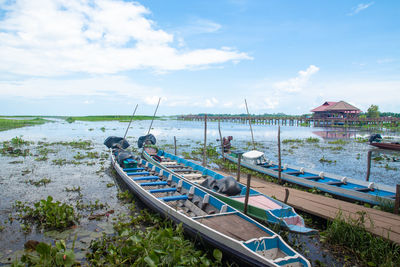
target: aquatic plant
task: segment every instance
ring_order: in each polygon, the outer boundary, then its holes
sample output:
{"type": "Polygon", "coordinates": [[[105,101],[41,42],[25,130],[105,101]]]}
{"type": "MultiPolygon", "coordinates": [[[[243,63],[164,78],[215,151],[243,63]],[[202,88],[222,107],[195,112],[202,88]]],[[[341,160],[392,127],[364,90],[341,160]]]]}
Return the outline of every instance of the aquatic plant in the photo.
{"type": "Polygon", "coordinates": [[[79,220],[79,216],[75,212],[74,208],[66,203],[62,203],[58,201],[53,202],[52,196],[48,196],[47,199],[43,199],[35,203],[33,207],[30,206],[20,201],[16,201],[15,206],[19,215],[19,219],[26,221],[30,221],[36,223],[40,227],[48,229],[63,229],[69,227],[73,225],[79,220]]]}
{"type": "Polygon", "coordinates": [[[66,187],[64,190],[67,192],[79,192],[81,191],[81,187],[79,186],[77,187],[73,186],[72,188],[66,187]]]}
{"type": "Polygon", "coordinates": [[[92,212],[93,211],[107,208],[108,206],[108,204],[99,203],[101,202],[99,200],[95,200],[95,202],[89,201],[90,202],[86,204],[81,201],[83,200],[78,200],[76,203],[76,208],[79,210],[84,210],[92,212]]]}
{"type": "Polygon", "coordinates": [[[283,141],[282,139],[282,144],[295,143],[301,143],[304,141],[300,139],[284,139],[283,141]]]}
{"type": "Polygon", "coordinates": [[[45,186],[51,182],[51,179],[45,178],[43,178],[38,181],[33,181],[35,180],[30,179],[26,181],[25,182],[25,183],[33,185],[37,187],[41,186],[45,186]]]}
{"type": "Polygon", "coordinates": [[[341,139],[338,139],[334,141],[329,141],[328,144],[332,144],[343,145],[350,143],[347,141],[345,141],[341,139]]]}
{"type": "Polygon", "coordinates": [[[310,138],[306,138],[305,141],[308,143],[316,143],[320,142],[320,139],[318,138],[308,137],[310,138]]]}
{"type": "Polygon", "coordinates": [[[319,159],[319,162],[323,163],[327,163],[331,164],[332,163],[336,163],[336,160],[332,160],[326,159],[323,155],[323,157],[319,159]]]}
{"type": "Polygon", "coordinates": [[[18,128],[35,125],[43,124],[49,121],[41,118],[23,119],[10,119],[0,118],[0,131],[10,130],[11,129],[18,128]]]}
{"type": "Polygon", "coordinates": [[[214,260],[212,263],[206,253],[195,248],[194,244],[184,237],[182,226],[181,224],[175,226],[169,221],[162,220],[158,215],[153,215],[143,209],[137,217],[129,217],[130,221],[126,222],[120,221],[114,225],[115,234],[111,236],[103,235],[102,239],[92,241],[90,245],[91,253],[87,253],[87,259],[91,265],[101,266],[106,265],[163,266],[212,266],[216,266],[221,265],[222,253],[217,249],[213,251],[213,256],[214,260]],[[144,227],[139,225],[149,225],[144,232],[142,229],[144,227]]]}
{"type": "Polygon", "coordinates": [[[55,242],[55,246],[53,246],[44,242],[41,242],[32,246],[33,252],[25,251],[24,255],[20,259],[13,262],[12,266],[55,266],[59,266],[68,267],[77,264],[75,261],[74,247],[71,249],[67,249],[66,245],[64,240],[60,240],[55,242]]]}
{"type": "Polygon", "coordinates": [[[358,218],[353,219],[352,217],[345,218],[340,210],[336,217],[333,221],[328,223],[326,231],[322,232],[321,235],[322,240],[331,244],[344,246],[353,253],[367,266],[400,266],[400,246],[382,238],[373,235],[365,229],[365,223],[368,218],[364,212],[358,212],[358,218]]]}

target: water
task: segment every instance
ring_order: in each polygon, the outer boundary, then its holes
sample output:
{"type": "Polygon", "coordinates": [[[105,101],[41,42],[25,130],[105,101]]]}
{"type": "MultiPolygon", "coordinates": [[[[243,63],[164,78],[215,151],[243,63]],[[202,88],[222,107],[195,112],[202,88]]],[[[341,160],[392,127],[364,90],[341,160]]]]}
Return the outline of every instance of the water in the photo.
{"type": "MultiPolygon", "coordinates": [[[[61,237],[34,230],[26,234],[22,233],[18,220],[10,221],[9,216],[15,216],[13,204],[17,200],[33,203],[50,195],[56,200],[73,204],[79,200],[86,204],[98,201],[105,204],[106,208],[92,212],[101,213],[107,210],[115,210],[115,214],[128,213],[128,208],[119,202],[116,196],[118,191],[116,186],[107,187],[111,183],[117,184],[117,180],[111,173],[110,165],[107,159],[87,159],[77,160],[80,164],[55,165],[52,160],[63,159],[72,162],[77,153],[86,154],[85,150],[62,145],[56,145],[48,148],[55,150],[48,154],[48,161],[37,161],[38,156],[18,157],[0,156],[0,227],[5,227],[0,233],[0,264],[9,263],[20,251],[27,240],[32,239],[49,242],[61,237]],[[38,187],[25,183],[30,179],[37,181],[43,178],[52,179],[50,184],[38,187]],[[81,196],[76,192],[66,192],[66,187],[70,188],[81,186],[81,196]]],[[[370,133],[335,129],[312,128],[289,126],[281,126],[281,140],[290,139],[303,139],[314,136],[321,140],[317,144],[303,143],[299,144],[295,143],[282,144],[282,162],[333,173],[361,180],[365,180],[367,161],[367,153],[371,148],[368,144],[355,142],[355,137],[366,137],[370,133]],[[320,136],[337,137],[349,142],[343,145],[334,145],[327,142],[337,139],[325,139],[320,136]],[[323,157],[335,163],[323,163],[319,161],[323,157]],[[334,147],[343,147],[340,151],[334,147]]],[[[7,141],[17,136],[36,143],[29,146],[31,153],[38,154],[38,141],[50,143],[64,141],[90,140],[93,144],[93,149],[89,152],[97,152],[104,155],[108,151],[103,144],[105,138],[112,135],[122,136],[128,124],[114,121],[106,122],[80,122],[68,123],[62,120],[55,119],[50,123],[0,132],[0,141],[7,141]]],[[[177,139],[178,155],[202,146],[204,138],[204,124],[200,122],[168,120],[158,120],[153,123],[151,133],[156,136],[159,145],[173,144],[174,135],[177,139]]],[[[76,233],[78,237],[77,246],[84,250],[77,257],[82,258],[90,240],[100,236],[102,232],[110,232],[111,220],[91,221],[87,218],[90,212],[86,211],[77,229],[64,233],[64,238],[72,240],[76,233]]],[[[399,157],[399,153],[391,154],[384,161],[372,161],[370,181],[386,184],[392,186],[400,182],[399,172],[400,162],[391,160],[399,157]]],[[[257,143],[257,149],[263,151],[269,159],[277,160],[277,126],[253,125],[254,138],[257,143]]],[[[251,135],[247,125],[224,122],[221,125],[222,136],[234,136],[232,145],[240,149],[247,150],[251,149],[251,135]]],[[[128,133],[127,139],[134,147],[138,137],[147,133],[151,121],[134,121],[128,133]]],[[[218,122],[208,122],[207,142],[217,146],[219,137],[218,122]]],[[[385,134],[388,136],[399,139],[399,134],[385,134]]],[[[167,152],[174,152],[170,145],[167,152]]]]}

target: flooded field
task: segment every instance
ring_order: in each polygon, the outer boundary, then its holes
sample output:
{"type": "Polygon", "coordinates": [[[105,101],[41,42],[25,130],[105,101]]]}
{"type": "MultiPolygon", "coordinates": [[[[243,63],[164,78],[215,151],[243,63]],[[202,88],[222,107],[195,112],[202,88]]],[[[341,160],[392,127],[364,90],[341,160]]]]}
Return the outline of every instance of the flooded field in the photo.
{"type": "MultiPolygon", "coordinates": [[[[54,120],[54,122],[0,132],[0,142],[8,142],[13,149],[2,150],[0,165],[0,265],[10,263],[16,256],[21,255],[26,241],[31,240],[50,242],[61,239],[68,240],[70,245],[75,239],[76,260],[84,260],[90,241],[113,232],[112,223],[123,214],[128,214],[132,208],[118,196],[124,189],[112,171],[108,159],[108,152],[103,143],[105,138],[112,135],[123,136],[128,123],[115,121],[101,122],[79,122],[68,123],[63,120],[54,120]],[[19,215],[17,202],[31,204],[46,198],[51,195],[54,200],[75,206],[79,213],[79,224],[65,231],[47,231],[18,219],[19,215]]],[[[370,133],[335,129],[325,129],[287,126],[281,128],[283,162],[341,175],[362,180],[366,179],[367,153],[371,148],[364,139],[370,133]]],[[[182,155],[200,147],[204,139],[204,127],[202,123],[171,120],[156,120],[150,133],[155,135],[160,146],[169,152],[173,152],[174,135],[177,140],[178,154],[182,155]]],[[[372,162],[370,181],[393,186],[400,182],[399,170],[400,166],[399,154],[380,154],[376,153],[372,162]]],[[[257,144],[257,149],[263,151],[272,160],[277,160],[277,126],[253,125],[254,137],[257,144]]],[[[247,125],[228,123],[221,123],[222,136],[234,136],[232,144],[235,148],[246,150],[251,148],[251,135],[247,125]]],[[[317,252],[320,248],[315,246],[316,241],[309,239],[304,251],[312,249],[308,256],[320,262],[343,262],[326,252],[317,252]]],[[[151,121],[133,121],[127,139],[135,147],[137,138],[147,133],[151,121]]],[[[208,124],[208,142],[216,147],[219,136],[217,123],[212,122],[208,124]]],[[[384,136],[398,140],[399,136],[395,134],[384,134],[384,136]]],[[[136,213],[141,209],[140,202],[136,201],[136,213]]],[[[202,159],[199,154],[196,159],[202,159]]]]}

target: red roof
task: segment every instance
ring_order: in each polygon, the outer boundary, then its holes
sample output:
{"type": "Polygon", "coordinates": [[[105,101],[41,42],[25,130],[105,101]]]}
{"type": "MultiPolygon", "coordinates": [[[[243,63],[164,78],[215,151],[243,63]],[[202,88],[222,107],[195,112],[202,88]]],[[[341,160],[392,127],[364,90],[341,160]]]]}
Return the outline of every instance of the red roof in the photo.
{"type": "Polygon", "coordinates": [[[338,102],[326,102],[322,105],[310,111],[313,112],[333,111],[337,111],[357,113],[361,112],[362,111],[352,105],[344,101],[340,101],[338,102]]]}
{"type": "Polygon", "coordinates": [[[325,111],[329,110],[327,109],[332,106],[338,102],[325,102],[324,104],[318,107],[313,109],[313,110],[310,111],[312,112],[325,111]]]}

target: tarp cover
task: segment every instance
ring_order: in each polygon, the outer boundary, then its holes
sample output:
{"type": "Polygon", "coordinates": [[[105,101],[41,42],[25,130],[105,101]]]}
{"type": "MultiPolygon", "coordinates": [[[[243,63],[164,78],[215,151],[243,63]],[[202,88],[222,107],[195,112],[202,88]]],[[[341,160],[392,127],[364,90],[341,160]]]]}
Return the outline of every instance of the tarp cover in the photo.
{"type": "Polygon", "coordinates": [[[156,143],[156,138],[151,134],[147,134],[149,135],[139,137],[138,142],[138,148],[142,148],[144,144],[148,141],[153,145],[157,144],[156,143]]]}
{"type": "Polygon", "coordinates": [[[232,196],[240,194],[241,190],[241,188],[235,179],[236,178],[230,177],[232,176],[227,176],[227,177],[220,179],[215,179],[211,177],[209,177],[204,181],[200,184],[203,186],[210,189],[220,193],[225,194],[229,196],[232,196]]]}
{"type": "Polygon", "coordinates": [[[117,144],[118,145],[120,145],[122,149],[125,149],[131,145],[124,139],[125,138],[115,136],[111,136],[105,139],[104,144],[105,145],[109,148],[110,148],[117,144]]]}
{"type": "Polygon", "coordinates": [[[243,154],[243,158],[250,159],[257,159],[262,156],[264,155],[264,153],[256,150],[252,150],[252,151],[247,152],[243,154]]]}

